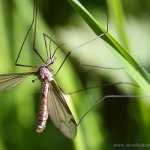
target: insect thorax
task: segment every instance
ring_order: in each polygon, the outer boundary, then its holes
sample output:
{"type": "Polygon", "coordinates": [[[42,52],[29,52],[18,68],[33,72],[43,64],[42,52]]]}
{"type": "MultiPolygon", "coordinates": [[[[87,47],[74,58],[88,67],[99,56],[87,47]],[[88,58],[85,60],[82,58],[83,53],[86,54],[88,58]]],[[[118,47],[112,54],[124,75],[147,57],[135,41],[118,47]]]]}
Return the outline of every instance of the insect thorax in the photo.
{"type": "Polygon", "coordinates": [[[45,66],[44,65],[40,67],[38,71],[39,78],[42,80],[46,78],[50,81],[53,80],[53,75],[49,69],[45,66]]]}

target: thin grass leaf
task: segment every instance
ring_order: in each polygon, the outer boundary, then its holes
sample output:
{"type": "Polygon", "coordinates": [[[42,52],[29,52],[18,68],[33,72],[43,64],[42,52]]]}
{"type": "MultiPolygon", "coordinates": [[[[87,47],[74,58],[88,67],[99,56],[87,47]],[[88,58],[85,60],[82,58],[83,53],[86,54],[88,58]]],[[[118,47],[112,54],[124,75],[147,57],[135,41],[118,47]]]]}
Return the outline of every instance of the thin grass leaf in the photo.
{"type": "Polygon", "coordinates": [[[121,41],[122,42],[124,47],[128,50],[129,48],[127,37],[125,29],[125,20],[123,8],[122,3],[120,0],[113,1],[111,0],[107,0],[107,3],[109,11],[109,15],[113,20],[114,24],[115,22],[117,32],[119,33],[119,37],[121,41]]]}

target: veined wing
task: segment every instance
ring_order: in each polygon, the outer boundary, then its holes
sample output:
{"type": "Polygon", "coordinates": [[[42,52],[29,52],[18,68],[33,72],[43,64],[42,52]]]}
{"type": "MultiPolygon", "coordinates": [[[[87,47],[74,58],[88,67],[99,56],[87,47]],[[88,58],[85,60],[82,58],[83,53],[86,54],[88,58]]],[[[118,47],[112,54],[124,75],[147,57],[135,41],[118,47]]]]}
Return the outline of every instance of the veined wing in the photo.
{"type": "Polygon", "coordinates": [[[59,88],[57,84],[53,79],[52,82],[51,80],[49,84],[48,101],[47,99],[48,107],[48,111],[51,119],[55,126],[60,129],[61,132],[67,137],[71,139],[72,139],[76,136],[77,130],[77,125],[71,112],[62,94],[62,92],[59,88]]]}
{"type": "Polygon", "coordinates": [[[0,74],[0,91],[4,90],[8,90],[16,86],[24,80],[24,78],[25,78],[31,75],[36,75],[36,73],[34,72],[26,72],[28,73],[24,73],[12,74],[0,74]]]}

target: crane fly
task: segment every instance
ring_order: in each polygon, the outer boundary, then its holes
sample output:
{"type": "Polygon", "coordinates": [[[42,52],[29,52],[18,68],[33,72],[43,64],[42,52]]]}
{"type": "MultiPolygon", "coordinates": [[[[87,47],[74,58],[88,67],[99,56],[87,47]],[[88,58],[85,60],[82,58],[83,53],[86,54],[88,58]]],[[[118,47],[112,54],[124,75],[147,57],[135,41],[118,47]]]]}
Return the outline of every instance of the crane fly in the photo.
{"type": "MultiPolygon", "coordinates": [[[[54,75],[53,75],[51,67],[57,59],[55,55],[58,49],[62,49],[62,45],[58,45],[53,39],[44,33],[43,32],[43,36],[45,44],[47,57],[47,58],[46,62],[39,53],[35,47],[36,35],[37,13],[37,0],[34,0],[33,16],[31,24],[25,36],[15,62],[15,66],[28,67],[35,68],[38,70],[35,72],[15,73],[13,74],[0,74],[0,91],[7,90],[8,90],[16,86],[21,83],[24,79],[30,76],[35,76],[40,80],[41,84],[41,97],[38,116],[37,122],[37,126],[36,131],[40,133],[45,129],[47,120],[49,115],[52,121],[56,128],[58,128],[63,134],[64,135],[70,139],[76,138],[75,137],[77,133],[77,126],[80,124],[77,124],[67,103],[64,97],[66,95],[65,94],[56,82],[55,77],[58,73],[66,60],[71,53],[73,51],[69,51],[63,61],[54,75]],[[18,61],[28,36],[33,26],[34,26],[33,39],[33,50],[38,57],[40,58],[43,63],[43,65],[39,66],[28,65],[24,64],[19,64],[18,61]],[[53,43],[57,46],[56,47],[52,54],[50,50],[50,44],[53,43]],[[48,46],[46,40],[47,39],[49,39],[50,43],[49,44],[49,49],[48,51],[48,46]]],[[[103,33],[90,41],[89,41],[76,47],[75,49],[79,48],[94,40],[103,36],[106,32],[103,33]]]]}
{"type": "MultiPolygon", "coordinates": [[[[101,102],[108,98],[120,98],[118,97],[126,98],[130,97],[135,98],[138,96],[131,95],[133,96],[114,95],[108,95],[104,97],[100,100],[90,109],[83,116],[79,121],[79,123],[77,124],[69,107],[66,101],[64,96],[65,94],[64,93],[57,83],[55,79],[55,77],[61,68],[68,57],[71,53],[71,51],[68,52],[68,53],[55,74],[53,75],[51,67],[55,62],[57,58],[56,58],[55,54],[58,49],[62,49],[60,44],[59,46],[58,44],[47,35],[43,33],[47,56],[47,60],[45,61],[38,52],[35,47],[36,35],[37,10],[37,0],[34,0],[33,18],[30,26],[26,34],[22,44],[16,60],[15,63],[16,66],[28,67],[37,68],[37,71],[35,72],[18,73],[14,74],[0,74],[0,91],[7,90],[8,90],[16,86],[21,83],[24,79],[32,75],[38,77],[41,83],[41,98],[38,117],[36,131],[40,133],[45,129],[47,120],[49,115],[56,128],[57,128],[67,137],[71,139],[75,138],[75,137],[77,133],[77,127],[86,115],[92,110],[101,102]],[[18,60],[22,51],[25,42],[33,26],[34,24],[34,33],[33,46],[33,50],[38,57],[43,61],[43,65],[39,66],[35,66],[29,65],[18,64],[18,60]],[[52,55],[50,50],[49,52],[47,48],[46,38],[47,38],[53,43],[57,46],[53,53],[52,55]]],[[[75,48],[78,48],[87,44],[94,40],[103,36],[108,32],[108,19],[107,22],[107,31],[103,33],[95,38],[75,48]]],[[[88,65],[82,64],[82,66],[103,68],[103,67],[88,65]]],[[[112,84],[112,85],[123,84],[121,83],[114,83],[116,84],[112,84]]],[[[123,69],[121,68],[114,68],[117,70],[123,69]]],[[[107,69],[113,69],[111,68],[104,68],[107,69]]],[[[129,83],[124,83],[127,84],[129,83]]]]}
{"type": "MultiPolygon", "coordinates": [[[[35,47],[36,35],[37,13],[37,0],[34,0],[33,16],[31,24],[27,32],[23,41],[17,57],[15,63],[16,66],[29,67],[33,68],[37,68],[37,72],[14,73],[16,74],[0,74],[0,91],[7,90],[8,90],[16,86],[21,83],[24,79],[32,75],[33,76],[37,76],[41,83],[41,97],[37,122],[37,126],[36,131],[40,133],[44,131],[48,117],[49,116],[56,128],[57,128],[67,137],[71,139],[75,138],[75,137],[77,133],[77,127],[83,119],[87,113],[91,111],[95,106],[86,113],[83,116],[79,122],[77,124],[70,109],[66,101],[64,96],[65,94],[56,82],[55,77],[58,73],[66,60],[73,50],[68,52],[66,56],[63,61],[54,75],[53,75],[51,67],[55,62],[57,58],[56,58],[55,54],[58,49],[62,49],[62,45],[58,45],[53,39],[44,33],[43,32],[43,36],[45,44],[47,57],[46,61],[44,60],[35,47]],[[33,39],[33,50],[38,57],[40,58],[43,63],[43,65],[39,66],[27,65],[23,64],[19,64],[18,61],[25,43],[29,34],[30,33],[33,26],[34,26],[33,39]],[[50,44],[53,43],[57,46],[52,54],[50,50],[50,44]],[[48,38],[50,42],[49,47],[49,52],[48,50],[47,41],[46,43],[46,38],[48,38]]],[[[76,47],[74,50],[79,48],[105,35],[108,31],[108,17],[107,19],[107,30],[95,38],[92,39],[76,47]]],[[[91,65],[87,65],[81,64],[84,66],[89,66],[91,65]]]]}
{"type": "Polygon", "coordinates": [[[77,130],[77,125],[75,120],[69,108],[63,95],[64,95],[62,90],[59,87],[56,81],[55,80],[50,68],[51,65],[55,62],[56,58],[55,56],[51,57],[53,58],[47,59],[46,63],[39,67],[38,71],[36,72],[32,72],[16,74],[8,74],[0,75],[0,90],[6,90],[11,88],[17,85],[23,81],[23,79],[31,75],[37,76],[40,79],[41,83],[42,90],[41,91],[41,99],[39,111],[37,127],[36,131],[38,132],[42,132],[45,128],[48,117],[48,113],[49,114],[52,121],[57,128],[59,128],[62,133],[69,138],[74,138],[76,134],[77,130]]]}
{"type": "Polygon", "coordinates": [[[38,117],[36,131],[40,133],[45,129],[46,123],[49,115],[56,128],[57,128],[67,137],[71,139],[72,139],[76,136],[77,130],[77,124],[70,110],[64,97],[64,93],[58,85],[54,77],[58,72],[69,55],[70,53],[68,54],[58,70],[54,76],[52,73],[51,65],[55,62],[56,58],[55,56],[54,56],[56,52],[60,47],[61,46],[57,46],[52,56],[50,52],[48,53],[46,42],[46,38],[50,38],[50,42],[54,42],[57,45],[50,37],[43,33],[45,43],[46,47],[47,56],[47,60],[45,62],[44,60],[38,52],[35,47],[36,34],[37,6],[37,2],[38,1],[34,0],[34,3],[33,16],[31,24],[26,34],[22,44],[15,63],[16,66],[30,67],[37,68],[37,71],[35,72],[18,73],[14,74],[1,74],[0,77],[0,91],[10,89],[16,86],[20,83],[26,78],[32,75],[38,77],[38,78],[41,82],[41,98],[38,117]],[[33,26],[34,24],[34,33],[33,50],[37,55],[44,63],[40,66],[36,66],[28,65],[18,64],[18,60],[22,51],[25,42],[33,26]]]}

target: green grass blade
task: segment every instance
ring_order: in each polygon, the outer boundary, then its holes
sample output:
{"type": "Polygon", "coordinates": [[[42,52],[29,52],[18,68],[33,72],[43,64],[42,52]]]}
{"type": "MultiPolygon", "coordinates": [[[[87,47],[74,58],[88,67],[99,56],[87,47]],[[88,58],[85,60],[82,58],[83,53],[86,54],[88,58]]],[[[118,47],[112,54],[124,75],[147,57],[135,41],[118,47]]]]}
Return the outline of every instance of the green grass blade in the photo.
{"type": "MultiPolygon", "coordinates": [[[[148,94],[150,90],[150,79],[149,75],[143,67],[142,68],[140,64],[136,63],[138,62],[127,52],[127,50],[122,47],[121,44],[119,44],[115,38],[114,38],[108,33],[101,38],[109,44],[109,45],[113,47],[113,49],[111,49],[112,52],[116,57],[129,74],[144,90],[146,94],[147,93],[148,94]]],[[[97,35],[99,35],[106,31],[94,18],[82,5],[79,1],[75,0],[68,0],[68,1],[72,6],[81,16],[91,28],[96,34],[97,35]]]]}
{"type": "Polygon", "coordinates": [[[116,29],[118,33],[120,39],[123,44],[123,45],[128,51],[129,47],[128,44],[128,40],[125,29],[125,20],[123,8],[122,3],[120,0],[111,1],[113,0],[107,0],[108,9],[109,13],[109,17],[113,19],[112,21],[113,21],[116,27],[116,29]]]}

